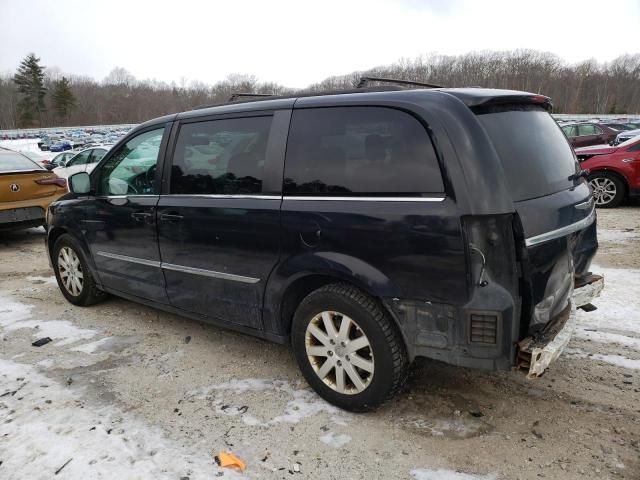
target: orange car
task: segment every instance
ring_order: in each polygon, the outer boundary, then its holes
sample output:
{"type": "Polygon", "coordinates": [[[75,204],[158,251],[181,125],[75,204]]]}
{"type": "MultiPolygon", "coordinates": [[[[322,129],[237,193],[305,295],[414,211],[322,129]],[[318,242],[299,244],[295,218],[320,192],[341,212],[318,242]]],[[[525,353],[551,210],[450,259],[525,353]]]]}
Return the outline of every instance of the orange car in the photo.
{"type": "Polygon", "coordinates": [[[48,205],[67,192],[66,185],[66,180],[45,169],[21,153],[0,148],[0,230],[20,229],[38,226],[46,224],[45,216],[48,205]]]}

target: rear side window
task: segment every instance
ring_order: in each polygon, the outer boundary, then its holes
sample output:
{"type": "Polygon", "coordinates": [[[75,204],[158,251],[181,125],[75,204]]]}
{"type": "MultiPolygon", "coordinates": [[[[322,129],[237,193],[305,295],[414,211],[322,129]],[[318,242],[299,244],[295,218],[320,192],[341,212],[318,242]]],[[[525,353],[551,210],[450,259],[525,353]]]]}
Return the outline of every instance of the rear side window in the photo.
{"type": "Polygon", "coordinates": [[[175,194],[255,194],[261,192],[266,151],[272,120],[270,116],[214,120],[181,125],[173,158],[170,193],[175,194]]]}
{"type": "Polygon", "coordinates": [[[568,178],[577,172],[577,162],[571,148],[561,130],[548,112],[541,107],[525,105],[501,106],[477,112],[477,117],[490,138],[500,158],[514,202],[544,196],[573,187],[574,183],[568,178]]]}
{"type": "Polygon", "coordinates": [[[442,193],[444,189],[435,151],[429,135],[422,124],[410,114],[395,109],[378,107],[334,107],[294,110],[286,153],[284,194],[337,196],[380,195],[385,196],[442,193]]]}
{"type": "Polygon", "coordinates": [[[597,133],[595,126],[591,125],[579,125],[578,128],[578,132],[579,136],[594,135],[597,133]]]}

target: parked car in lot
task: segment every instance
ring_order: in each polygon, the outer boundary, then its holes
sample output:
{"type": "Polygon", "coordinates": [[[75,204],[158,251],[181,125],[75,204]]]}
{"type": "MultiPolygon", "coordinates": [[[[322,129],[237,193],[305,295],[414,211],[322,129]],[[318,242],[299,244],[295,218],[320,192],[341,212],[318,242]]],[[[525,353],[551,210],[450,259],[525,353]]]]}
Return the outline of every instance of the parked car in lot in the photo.
{"type": "Polygon", "coordinates": [[[0,230],[11,230],[44,225],[46,210],[50,203],[58,198],[67,191],[65,180],[46,170],[23,154],[0,147],[0,230]]]}
{"type": "Polygon", "coordinates": [[[605,146],[578,148],[575,152],[583,169],[589,169],[589,182],[593,190],[595,202],[598,207],[609,208],[616,207],[627,198],[640,197],[640,135],[616,146],[605,146]]]}
{"type": "Polygon", "coordinates": [[[53,171],[59,176],[63,178],[67,178],[73,174],[79,172],[91,172],[97,164],[105,155],[110,147],[111,146],[105,146],[101,147],[89,148],[76,153],[70,160],[69,158],[64,164],[54,168],[53,171]]]}
{"type": "Polygon", "coordinates": [[[78,151],[72,151],[68,151],[61,153],[57,155],[46,164],[44,165],[46,169],[51,170],[58,167],[64,167],[67,161],[69,160],[79,153],[78,151]]]}
{"type": "Polygon", "coordinates": [[[574,148],[593,145],[609,144],[615,140],[618,131],[601,124],[593,123],[576,123],[563,125],[562,128],[570,143],[574,148]]]}
{"type": "Polygon", "coordinates": [[[635,128],[625,123],[608,123],[604,122],[600,124],[619,132],[628,130],[632,130],[635,128]]]}
{"type": "Polygon", "coordinates": [[[637,130],[629,130],[620,132],[616,137],[613,143],[615,145],[617,145],[626,142],[631,139],[640,136],[640,129],[635,129],[637,130]]]}
{"type": "Polygon", "coordinates": [[[523,368],[531,377],[540,376],[567,343],[575,321],[575,307],[589,303],[604,281],[588,271],[597,247],[595,211],[589,186],[563,133],[549,114],[549,98],[522,92],[481,89],[398,90],[381,88],[295,98],[285,97],[225,105],[162,117],[139,125],[89,173],[76,173],[69,178],[71,193],[51,206],[46,244],[61,292],[72,304],[90,306],[108,293],[282,343],[290,342],[305,379],[323,398],[343,408],[358,411],[371,409],[400,390],[414,357],[427,357],[462,366],[489,369],[523,368]]]}
{"type": "Polygon", "coordinates": [[[69,141],[65,140],[61,140],[63,141],[58,141],[54,143],[53,143],[49,146],[49,150],[52,152],[60,152],[68,150],[70,150],[74,147],[72,145],[69,141]]]}

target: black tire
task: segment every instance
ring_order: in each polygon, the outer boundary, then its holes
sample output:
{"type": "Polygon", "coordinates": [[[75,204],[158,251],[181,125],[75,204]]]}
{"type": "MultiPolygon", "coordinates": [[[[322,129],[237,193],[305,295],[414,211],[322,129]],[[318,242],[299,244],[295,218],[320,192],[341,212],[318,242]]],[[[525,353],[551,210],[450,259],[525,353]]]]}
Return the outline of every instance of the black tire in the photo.
{"type": "Polygon", "coordinates": [[[589,176],[589,182],[592,189],[597,208],[613,208],[619,206],[624,200],[626,193],[626,186],[622,180],[617,175],[606,172],[597,172],[589,176]],[[598,191],[598,187],[602,187],[602,183],[610,185],[613,184],[615,191],[615,195],[611,196],[602,194],[602,191],[598,191]]]}
{"type": "Polygon", "coordinates": [[[82,306],[89,306],[99,302],[106,298],[107,294],[97,288],[95,281],[88,266],[87,261],[82,249],[76,240],[70,234],[62,234],[56,241],[53,247],[52,254],[52,263],[58,285],[62,293],[69,302],[75,305],[82,306]],[[75,295],[67,289],[61,276],[61,268],[58,261],[62,248],[67,248],[73,251],[79,260],[81,272],[83,276],[82,281],[82,287],[79,294],[75,295]]]}
{"type": "MultiPolygon", "coordinates": [[[[405,344],[397,327],[386,311],[372,298],[349,284],[335,283],[324,286],[305,297],[299,305],[294,315],[292,329],[292,346],[299,366],[305,378],[310,385],[322,398],[343,409],[356,412],[368,411],[378,406],[398,393],[406,381],[409,364],[405,344]],[[357,393],[340,393],[328,385],[316,372],[306,351],[306,342],[307,328],[311,321],[321,313],[326,311],[339,312],[353,321],[357,332],[362,332],[368,339],[374,364],[373,372],[366,388],[357,393]]],[[[348,355],[339,359],[349,359],[348,355]]]]}

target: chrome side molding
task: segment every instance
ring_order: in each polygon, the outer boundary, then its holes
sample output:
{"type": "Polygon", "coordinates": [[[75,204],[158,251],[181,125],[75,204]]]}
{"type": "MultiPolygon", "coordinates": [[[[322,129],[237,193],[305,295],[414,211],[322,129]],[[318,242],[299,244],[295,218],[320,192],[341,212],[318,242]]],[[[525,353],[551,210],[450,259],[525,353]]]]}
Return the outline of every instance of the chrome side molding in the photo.
{"type": "Polygon", "coordinates": [[[163,269],[204,276],[226,280],[235,281],[243,283],[254,284],[260,282],[259,278],[250,277],[227,273],[185,266],[128,256],[101,251],[97,251],[96,254],[104,257],[163,269]]]}

